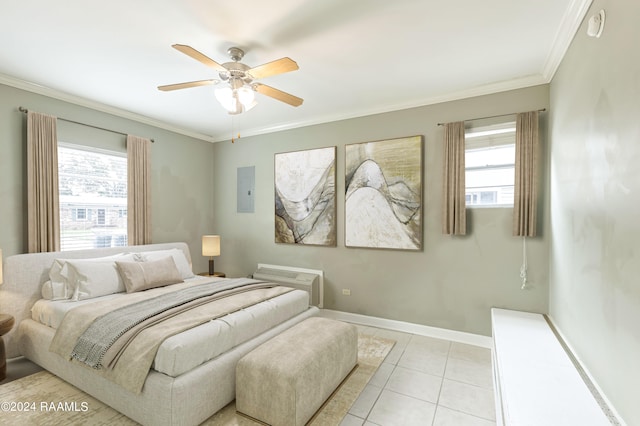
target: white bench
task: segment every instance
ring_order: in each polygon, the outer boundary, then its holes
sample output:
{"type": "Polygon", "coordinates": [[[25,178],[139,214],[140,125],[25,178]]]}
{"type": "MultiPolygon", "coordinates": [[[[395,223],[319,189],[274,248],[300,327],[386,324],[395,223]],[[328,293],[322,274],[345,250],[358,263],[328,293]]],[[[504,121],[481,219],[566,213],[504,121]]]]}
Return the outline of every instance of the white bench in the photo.
{"type": "Polygon", "coordinates": [[[313,317],[301,322],[258,347],[243,357],[238,363],[236,369],[236,408],[238,412],[271,425],[291,425],[302,426],[309,420],[356,365],[358,340],[356,327],[350,324],[324,318],[313,317]]]}
{"type": "Polygon", "coordinates": [[[492,314],[493,342],[493,366],[497,424],[508,426],[550,426],[555,425],[610,426],[611,422],[607,417],[543,315],[493,308],[492,314]]]}

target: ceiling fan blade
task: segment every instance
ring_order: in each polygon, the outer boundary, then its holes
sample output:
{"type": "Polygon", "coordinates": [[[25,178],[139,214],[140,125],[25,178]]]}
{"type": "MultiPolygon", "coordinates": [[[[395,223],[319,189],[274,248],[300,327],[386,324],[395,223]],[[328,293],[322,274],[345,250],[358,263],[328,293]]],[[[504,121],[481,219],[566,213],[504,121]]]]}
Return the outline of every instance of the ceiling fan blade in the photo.
{"type": "Polygon", "coordinates": [[[162,91],[169,91],[189,88],[194,87],[209,85],[216,85],[219,81],[215,79],[210,79],[208,80],[203,80],[188,82],[173,84],[158,86],[158,89],[162,91]]]}
{"type": "Polygon", "coordinates": [[[297,63],[288,57],[286,57],[252,68],[247,71],[254,79],[260,79],[271,76],[297,70],[299,69],[297,63]]]}
{"type": "Polygon", "coordinates": [[[179,51],[216,70],[224,72],[228,70],[220,64],[188,45],[175,44],[171,46],[179,51]]]}
{"type": "Polygon", "coordinates": [[[292,106],[297,107],[303,103],[303,99],[282,91],[266,85],[258,83],[252,85],[257,92],[288,104],[292,106]]]}

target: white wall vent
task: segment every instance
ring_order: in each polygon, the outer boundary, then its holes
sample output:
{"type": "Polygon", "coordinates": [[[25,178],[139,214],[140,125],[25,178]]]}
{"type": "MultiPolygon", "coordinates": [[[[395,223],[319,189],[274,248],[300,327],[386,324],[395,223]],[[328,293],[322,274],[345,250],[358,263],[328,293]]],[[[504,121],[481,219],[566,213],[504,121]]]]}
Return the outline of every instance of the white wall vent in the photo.
{"type": "Polygon", "coordinates": [[[254,279],[264,280],[307,291],[309,295],[310,304],[322,308],[323,306],[323,271],[317,270],[278,265],[262,264],[259,263],[256,270],[253,275],[254,279]]]}

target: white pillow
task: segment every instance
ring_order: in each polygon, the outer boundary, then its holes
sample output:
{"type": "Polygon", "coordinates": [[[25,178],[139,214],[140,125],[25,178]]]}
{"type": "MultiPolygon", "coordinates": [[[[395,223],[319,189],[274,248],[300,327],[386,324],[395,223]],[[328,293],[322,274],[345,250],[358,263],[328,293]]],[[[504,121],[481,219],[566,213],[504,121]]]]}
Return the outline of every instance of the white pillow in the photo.
{"type": "Polygon", "coordinates": [[[74,284],[73,300],[83,300],[120,292],[124,292],[126,288],[116,266],[115,259],[125,261],[135,261],[134,256],[130,253],[129,255],[119,256],[115,258],[89,259],[71,259],[67,260],[61,274],[70,282],[74,284]]]}
{"type": "Polygon", "coordinates": [[[165,257],[170,256],[173,258],[177,268],[183,280],[185,279],[191,278],[195,276],[189,263],[183,251],[179,249],[175,248],[174,249],[151,251],[136,253],[134,252],[135,260],[143,262],[158,260],[165,257]]]}
{"type": "Polygon", "coordinates": [[[44,283],[42,287],[41,292],[43,298],[49,300],[60,300],[69,299],[73,295],[73,291],[69,292],[66,283],[48,280],[44,283]]]}
{"type": "MultiPolygon", "coordinates": [[[[45,282],[41,290],[43,298],[50,300],[69,299],[73,297],[76,290],[76,284],[73,280],[74,276],[70,281],[67,277],[71,274],[66,267],[65,269],[66,262],[73,259],[55,259],[52,264],[49,270],[49,281],[45,282]]],[[[122,258],[124,260],[123,256],[132,256],[127,253],[119,253],[115,255],[97,258],[77,259],[75,260],[92,261],[110,261],[114,259],[122,258]]]]}
{"type": "Polygon", "coordinates": [[[66,278],[62,275],[62,271],[66,263],[67,259],[55,259],[49,271],[49,278],[51,279],[43,284],[42,293],[43,298],[51,300],[68,299],[73,296],[74,289],[74,285],[72,282],[68,282],[66,278]],[[54,297],[54,293],[56,295],[56,299],[52,299],[49,297],[54,297]]]}
{"type": "Polygon", "coordinates": [[[167,256],[157,260],[142,262],[129,262],[115,261],[126,288],[127,293],[130,293],[183,282],[172,256],[167,256]]]}

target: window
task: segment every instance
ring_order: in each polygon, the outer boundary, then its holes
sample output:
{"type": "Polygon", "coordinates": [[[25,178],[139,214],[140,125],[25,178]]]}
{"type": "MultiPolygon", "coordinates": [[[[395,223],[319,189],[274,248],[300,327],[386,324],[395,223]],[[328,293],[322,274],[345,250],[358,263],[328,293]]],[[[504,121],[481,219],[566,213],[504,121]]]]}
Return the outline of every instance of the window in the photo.
{"type": "Polygon", "coordinates": [[[515,121],[496,125],[472,128],[465,131],[465,164],[466,206],[471,207],[513,207],[515,163],[515,121]]]}
{"type": "Polygon", "coordinates": [[[127,245],[127,163],[126,154],[61,143],[58,143],[58,150],[61,244],[61,251],[100,247],[123,246],[127,245]]]}
{"type": "Polygon", "coordinates": [[[71,210],[73,211],[75,218],[75,220],[83,220],[87,219],[87,209],[83,208],[75,208],[71,210]]]}

